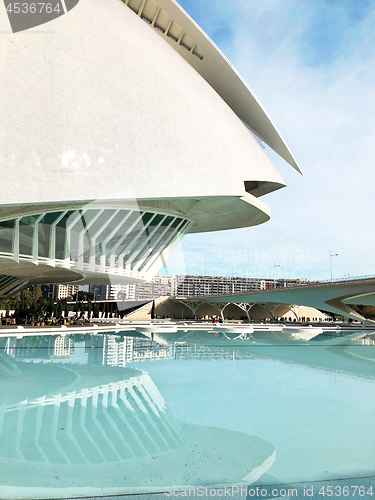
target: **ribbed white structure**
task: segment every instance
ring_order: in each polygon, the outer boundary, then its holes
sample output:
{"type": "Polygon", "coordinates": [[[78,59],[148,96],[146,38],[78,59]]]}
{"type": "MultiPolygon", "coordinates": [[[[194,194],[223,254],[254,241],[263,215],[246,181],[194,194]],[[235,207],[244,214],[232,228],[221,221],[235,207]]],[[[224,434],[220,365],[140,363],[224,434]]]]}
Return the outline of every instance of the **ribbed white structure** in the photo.
{"type": "Polygon", "coordinates": [[[131,209],[83,208],[79,210],[69,210],[38,213],[0,222],[0,257],[22,264],[23,277],[27,275],[28,265],[31,281],[35,266],[48,266],[66,273],[71,273],[72,279],[79,279],[80,275],[86,276],[86,282],[91,276],[94,281],[122,278],[129,279],[146,279],[159,269],[162,264],[161,259],[165,258],[193,223],[184,218],[154,212],[131,209]]]}
{"type": "Polygon", "coordinates": [[[71,392],[67,394],[58,394],[20,403],[10,407],[3,404],[0,408],[0,459],[11,459],[39,464],[92,464],[127,461],[142,457],[151,456],[181,447],[184,443],[179,434],[177,423],[165,405],[164,400],[147,373],[143,373],[138,377],[71,392]]]}

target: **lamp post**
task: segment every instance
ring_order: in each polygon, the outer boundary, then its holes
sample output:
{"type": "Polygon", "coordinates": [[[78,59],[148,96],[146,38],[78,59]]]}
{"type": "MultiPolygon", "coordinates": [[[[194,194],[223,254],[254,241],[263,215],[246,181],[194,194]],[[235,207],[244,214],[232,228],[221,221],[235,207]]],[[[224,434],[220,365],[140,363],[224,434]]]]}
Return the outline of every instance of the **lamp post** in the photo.
{"type": "Polygon", "coordinates": [[[237,272],[233,274],[233,271],[232,274],[232,294],[236,293],[235,292],[236,284],[236,280],[238,276],[238,273],[237,272]]]}
{"type": "Polygon", "coordinates": [[[279,265],[274,263],[273,270],[273,282],[274,280],[273,286],[274,284],[273,288],[276,288],[275,275],[275,268],[280,267],[282,266],[279,265]]]}
{"type": "Polygon", "coordinates": [[[339,255],[336,253],[332,253],[331,249],[330,251],[330,263],[331,279],[331,283],[333,280],[333,272],[332,261],[332,257],[337,256],[339,255]]]}

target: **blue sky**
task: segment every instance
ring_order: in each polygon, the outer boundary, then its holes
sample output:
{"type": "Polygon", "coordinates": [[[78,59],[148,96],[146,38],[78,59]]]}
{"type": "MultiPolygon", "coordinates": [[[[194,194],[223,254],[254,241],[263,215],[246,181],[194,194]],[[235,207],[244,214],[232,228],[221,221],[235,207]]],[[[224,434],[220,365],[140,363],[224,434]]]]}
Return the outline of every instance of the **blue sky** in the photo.
{"type": "Polygon", "coordinates": [[[261,198],[273,211],[270,222],[257,227],[208,234],[188,235],[167,262],[167,273],[179,273],[228,275],[235,274],[259,277],[301,277],[309,279],[330,279],[330,250],[339,255],[333,258],[333,278],[375,274],[375,233],[374,229],[375,199],[374,147],[375,143],[375,51],[375,1],[321,0],[312,1],[298,0],[179,0],[180,4],[213,40],[236,68],[262,103],[291,149],[304,173],[303,178],[272,151],[267,151],[286,182],[288,187],[261,198]]]}

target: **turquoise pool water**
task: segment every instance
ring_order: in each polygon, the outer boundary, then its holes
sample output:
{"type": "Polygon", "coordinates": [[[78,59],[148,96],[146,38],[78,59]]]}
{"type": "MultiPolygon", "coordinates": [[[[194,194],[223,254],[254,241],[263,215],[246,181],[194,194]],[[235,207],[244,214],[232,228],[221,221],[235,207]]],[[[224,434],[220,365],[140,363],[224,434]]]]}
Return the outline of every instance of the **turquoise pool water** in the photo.
{"type": "Polygon", "coordinates": [[[155,492],[163,492],[168,488],[220,487],[235,485],[247,487],[373,477],[375,461],[375,335],[371,332],[326,332],[307,341],[300,337],[278,332],[257,332],[244,341],[204,332],[181,332],[146,336],[136,332],[95,334],[89,333],[77,335],[12,336],[0,338],[0,498],[59,498],[155,492]]]}

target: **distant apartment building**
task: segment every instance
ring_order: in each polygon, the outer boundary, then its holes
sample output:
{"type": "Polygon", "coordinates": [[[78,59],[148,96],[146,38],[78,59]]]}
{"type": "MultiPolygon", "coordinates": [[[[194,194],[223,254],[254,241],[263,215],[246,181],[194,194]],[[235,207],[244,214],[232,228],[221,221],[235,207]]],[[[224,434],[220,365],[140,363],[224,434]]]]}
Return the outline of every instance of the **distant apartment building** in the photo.
{"type": "Polygon", "coordinates": [[[149,282],[139,283],[135,285],[135,299],[138,300],[154,299],[163,296],[171,296],[171,284],[172,278],[171,276],[157,275],[149,282]]]}
{"type": "Polygon", "coordinates": [[[65,299],[69,297],[73,297],[78,292],[80,287],[76,285],[69,285],[53,284],[48,285],[42,285],[41,287],[43,296],[48,297],[52,297],[55,301],[58,300],[65,299]]]}
{"type": "Polygon", "coordinates": [[[151,300],[162,296],[183,297],[195,297],[209,295],[227,295],[260,290],[266,290],[274,288],[282,288],[307,282],[302,279],[271,279],[255,278],[235,276],[230,277],[220,276],[186,275],[176,275],[172,276],[156,275],[152,281],[128,285],[93,285],[89,287],[89,291],[95,291],[95,296],[97,300],[117,300],[121,297],[120,292],[124,294],[126,299],[135,300],[151,300]]]}
{"type": "Polygon", "coordinates": [[[177,275],[172,277],[171,284],[171,297],[184,297],[188,296],[193,297],[208,295],[227,295],[259,290],[265,290],[275,288],[282,288],[296,284],[301,282],[301,280],[275,279],[252,278],[235,276],[230,277],[218,276],[184,275],[177,275]]]}
{"type": "Polygon", "coordinates": [[[122,297],[128,300],[151,300],[163,296],[170,296],[171,292],[171,276],[158,275],[153,278],[152,281],[140,283],[124,285],[89,285],[89,291],[95,294],[95,300],[120,300],[122,297]]]}
{"type": "Polygon", "coordinates": [[[94,293],[94,300],[120,300],[121,298],[128,299],[135,299],[135,284],[130,284],[126,285],[89,285],[89,292],[94,293]]]}
{"type": "Polygon", "coordinates": [[[108,289],[109,289],[108,285],[89,285],[89,292],[94,294],[94,300],[107,300],[108,298],[108,289]]]}

